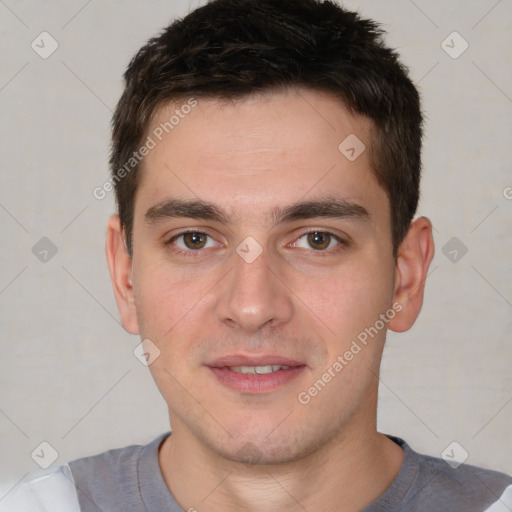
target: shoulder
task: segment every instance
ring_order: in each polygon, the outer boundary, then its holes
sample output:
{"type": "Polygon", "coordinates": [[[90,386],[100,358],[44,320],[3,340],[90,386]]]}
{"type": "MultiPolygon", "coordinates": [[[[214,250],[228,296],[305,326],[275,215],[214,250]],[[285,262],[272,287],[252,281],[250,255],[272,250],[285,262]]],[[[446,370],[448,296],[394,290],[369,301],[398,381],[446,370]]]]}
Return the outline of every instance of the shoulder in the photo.
{"type": "MultiPolygon", "coordinates": [[[[145,505],[142,494],[143,483],[145,478],[149,480],[149,485],[154,489],[157,482],[163,481],[158,464],[158,448],[161,442],[169,433],[163,433],[145,445],[130,445],[125,447],[112,449],[101,453],[73,460],[68,463],[77,491],[78,500],[83,511],[112,510],[143,510],[145,505]]],[[[164,492],[168,492],[166,486],[164,492]]]]}
{"type": "Polygon", "coordinates": [[[57,510],[64,510],[67,512],[80,512],[76,490],[69,465],[65,464],[43,473],[39,472],[30,473],[27,478],[6,493],[0,502],[0,512],[53,512],[57,510]]]}
{"type": "MultiPolygon", "coordinates": [[[[460,464],[452,460],[421,454],[417,454],[418,470],[412,486],[407,494],[409,499],[418,504],[427,504],[439,511],[492,512],[511,511],[512,507],[512,477],[504,473],[468,464],[460,464]]],[[[412,450],[407,446],[407,450],[412,450]]]]}
{"type": "Polygon", "coordinates": [[[112,449],[96,454],[79,458],[68,462],[68,464],[73,474],[78,471],[93,474],[97,478],[104,476],[115,477],[118,473],[116,470],[122,467],[124,472],[134,470],[141,452],[145,447],[142,445],[131,445],[120,448],[112,449]]]}
{"type": "Polygon", "coordinates": [[[141,453],[146,450],[146,459],[153,463],[152,469],[158,468],[157,451],[160,441],[170,433],[166,433],[159,436],[148,445],[133,445],[109,450],[101,453],[72,460],[60,466],[43,471],[39,470],[30,473],[18,484],[6,485],[0,500],[0,512],[76,512],[93,510],[97,512],[99,503],[107,503],[109,507],[99,508],[106,510],[129,510],[124,505],[137,500],[138,487],[138,472],[141,461],[141,453]]]}
{"type": "Polygon", "coordinates": [[[425,473],[425,476],[432,478],[432,483],[440,491],[452,491],[457,490],[469,495],[485,490],[495,496],[500,496],[505,489],[512,484],[512,477],[504,473],[469,464],[455,464],[451,465],[441,458],[425,455],[420,455],[420,465],[425,473]]]}
{"type": "Polygon", "coordinates": [[[159,437],[148,445],[143,445],[135,444],[119,448],[116,448],[96,454],[79,458],[68,462],[71,471],[75,482],[81,491],[93,494],[100,489],[116,489],[129,483],[136,485],[138,478],[139,465],[142,453],[157,444],[163,436],[157,436],[159,437]]]}

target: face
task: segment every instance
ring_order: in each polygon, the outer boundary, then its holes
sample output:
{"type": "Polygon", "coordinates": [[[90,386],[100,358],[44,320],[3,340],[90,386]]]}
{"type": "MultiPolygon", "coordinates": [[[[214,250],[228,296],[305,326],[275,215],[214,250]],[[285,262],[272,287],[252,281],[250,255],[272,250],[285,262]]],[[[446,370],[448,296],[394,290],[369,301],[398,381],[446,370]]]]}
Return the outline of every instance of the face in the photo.
{"type": "MultiPolygon", "coordinates": [[[[391,241],[390,211],[386,192],[379,186],[371,170],[368,149],[355,158],[361,146],[338,149],[347,136],[355,137],[368,148],[373,122],[367,118],[351,115],[341,102],[327,94],[303,90],[289,90],[227,102],[202,99],[159,141],[146,157],[135,202],[130,281],[134,302],[121,316],[126,329],[149,340],[150,351],[158,355],[150,365],[151,374],[168,405],[173,433],[196,441],[206,448],[230,460],[276,463],[300,459],[344,433],[371,428],[374,412],[378,369],[389,319],[399,314],[392,306],[397,283],[391,241]]],[[[167,122],[177,107],[173,106],[159,110],[148,133],[167,122]]]]}

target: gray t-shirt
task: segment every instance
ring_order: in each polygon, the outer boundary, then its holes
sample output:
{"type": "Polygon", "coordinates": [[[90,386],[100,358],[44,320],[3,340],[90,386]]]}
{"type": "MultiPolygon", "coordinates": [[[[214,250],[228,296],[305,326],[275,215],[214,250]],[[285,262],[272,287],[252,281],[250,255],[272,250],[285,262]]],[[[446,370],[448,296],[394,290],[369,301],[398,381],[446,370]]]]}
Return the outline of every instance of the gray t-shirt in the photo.
{"type": "MultiPolygon", "coordinates": [[[[463,464],[454,469],[443,459],[419,454],[411,449],[403,439],[387,435],[405,450],[405,458],[399,473],[391,485],[379,498],[361,512],[434,512],[512,512],[512,477],[498,472],[463,464]]],[[[116,511],[131,512],[184,512],[170,492],[163,478],[158,461],[158,446],[171,432],[166,432],[145,446],[131,446],[68,462],[77,490],[81,512],[112,512],[116,511]]]]}
{"type": "MultiPolygon", "coordinates": [[[[170,492],[163,478],[158,461],[158,449],[160,444],[171,432],[163,433],[146,446],[134,445],[107,451],[93,456],[77,459],[16,485],[0,498],[0,512],[184,512],[170,492]]],[[[442,459],[419,454],[412,450],[406,442],[396,437],[387,436],[404,449],[405,458],[399,473],[389,488],[361,512],[512,512],[512,478],[502,473],[464,464],[454,468],[442,459]]],[[[204,509],[191,503],[186,512],[204,509]]]]}

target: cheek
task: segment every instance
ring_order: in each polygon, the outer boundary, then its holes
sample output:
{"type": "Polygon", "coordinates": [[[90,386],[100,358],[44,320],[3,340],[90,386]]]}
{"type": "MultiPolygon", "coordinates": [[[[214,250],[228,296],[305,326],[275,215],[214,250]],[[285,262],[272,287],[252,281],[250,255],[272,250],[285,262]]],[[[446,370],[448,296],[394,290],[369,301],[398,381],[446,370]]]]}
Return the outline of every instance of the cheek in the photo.
{"type": "Polygon", "coordinates": [[[302,275],[297,277],[291,288],[298,291],[297,295],[301,298],[302,308],[310,309],[317,321],[325,325],[330,333],[343,345],[345,341],[350,340],[367,327],[374,324],[380,314],[385,312],[390,306],[390,301],[392,285],[388,270],[364,260],[354,258],[353,262],[327,272],[318,272],[317,275],[312,274],[306,278],[302,275]]]}
{"type": "Polygon", "coordinates": [[[148,368],[160,392],[168,403],[173,403],[176,408],[185,408],[190,406],[180,384],[187,381],[195,350],[195,346],[201,338],[197,326],[201,324],[200,318],[203,313],[204,305],[201,300],[205,293],[210,287],[203,287],[204,279],[183,279],[168,270],[145,267],[146,271],[140,274],[142,286],[138,287],[138,300],[137,310],[141,338],[151,340],[157,347],[158,355],[148,368]]]}
{"type": "Polygon", "coordinates": [[[188,270],[185,278],[181,272],[175,270],[171,271],[167,265],[146,265],[142,263],[137,274],[136,299],[138,316],[141,320],[141,335],[150,338],[162,341],[172,335],[176,329],[182,330],[187,323],[186,318],[191,314],[197,314],[196,310],[200,308],[202,300],[206,295],[211,287],[208,283],[206,278],[199,275],[192,275],[188,270]]]}

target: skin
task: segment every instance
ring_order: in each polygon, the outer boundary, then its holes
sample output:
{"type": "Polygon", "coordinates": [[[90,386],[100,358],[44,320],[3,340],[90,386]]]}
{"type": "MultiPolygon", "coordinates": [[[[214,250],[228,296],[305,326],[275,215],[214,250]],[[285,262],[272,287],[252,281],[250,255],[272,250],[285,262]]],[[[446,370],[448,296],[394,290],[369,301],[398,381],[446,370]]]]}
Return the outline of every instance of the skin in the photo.
{"type": "MultiPolygon", "coordinates": [[[[373,126],[372,120],[351,113],[330,94],[293,88],[226,102],[200,98],[196,107],[147,155],[135,201],[132,259],[128,254],[118,216],[113,214],[108,223],[106,252],[122,324],[127,331],[150,340],[161,353],[148,367],[168,406],[173,433],[159,448],[159,462],[165,482],[184,510],[213,511],[263,511],[285,509],[291,511],[357,511],[372,502],[390,486],[403,463],[403,449],[376,430],[376,417],[379,368],[387,329],[403,332],[412,326],[422,306],[425,279],[434,253],[431,222],[423,216],[413,222],[395,260],[392,253],[389,199],[372,172],[367,149],[352,163],[337,148],[349,134],[355,134],[368,147],[373,126]],[[308,365],[297,378],[273,392],[250,394],[238,392],[219,383],[206,364],[219,357],[232,354],[280,354],[308,365]],[[363,206],[369,213],[368,219],[320,217],[273,224],[267,212],[297,201],[322,199],[328,197],[342,198],[363,206]],[[169,218],[147,223],[145,213],[151,207],[169,198],[196,199],[212,202],[225,210],[231,223],[189,218],[169,218]],[[298,393],[306,391],[349,348],[358,335],[391,309],[394,302],[402,308],[307,405],[299,402],[298,393]],[[263,252],[248,264],[235,250],[248,235],[257,241],[263,252]],[[207,246],[199,250],[183,237],[167,242],[187,227],[209,235],[207,246]],[[332,238],[320,249],[306,234],[312,229],[333,234],[350,243],[340,245],[332,238]]],[[[176,106],[167,106],[155,113],[150,130],[169,118],[176,106]]]]}

